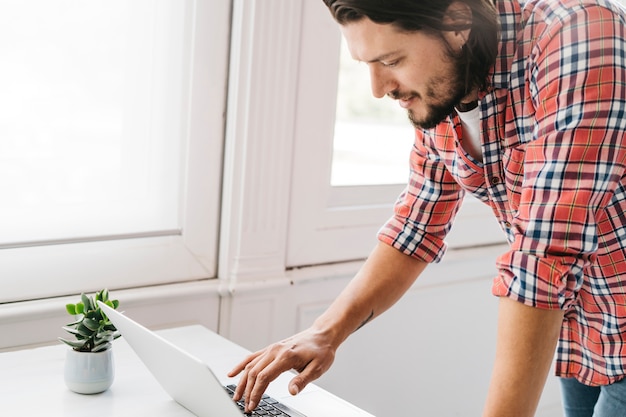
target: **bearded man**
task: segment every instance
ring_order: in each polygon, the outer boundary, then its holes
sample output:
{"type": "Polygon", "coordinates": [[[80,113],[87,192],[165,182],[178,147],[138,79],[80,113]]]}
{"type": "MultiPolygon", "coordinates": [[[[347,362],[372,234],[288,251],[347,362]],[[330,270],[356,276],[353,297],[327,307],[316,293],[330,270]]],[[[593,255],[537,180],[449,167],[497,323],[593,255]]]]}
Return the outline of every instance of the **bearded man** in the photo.
{"type": "Polygon", "coordinates": [[[397,99],[417,131],[411,155],[411,176],[390,220],[379,230],[379,242],[359,272],[329,308],[307,330],[250,355],[231,372],[231,377],[243,372],[235,399],[245,397],[248,411],[254,408],[270,381],[288,369],[299,371],[288,386],[294,395],[331,367],[337,348],[349,335],[393,305],[410,287],[429,263],[440,261],[446,248],[444,241],[465,193],[470,193],[491,207],[509,241],[509,249],[496,259],[497,271],[492,291],[499,298],[498,333],[494,368],[483,416],[533,416],[556,350],[555,372],[561,379],[566,417],[626,417],[626,99],[626,11],[611,0],[431,0],[324,0],[341,29],[353,58],[369,65],[373,96],[397,99]]]}

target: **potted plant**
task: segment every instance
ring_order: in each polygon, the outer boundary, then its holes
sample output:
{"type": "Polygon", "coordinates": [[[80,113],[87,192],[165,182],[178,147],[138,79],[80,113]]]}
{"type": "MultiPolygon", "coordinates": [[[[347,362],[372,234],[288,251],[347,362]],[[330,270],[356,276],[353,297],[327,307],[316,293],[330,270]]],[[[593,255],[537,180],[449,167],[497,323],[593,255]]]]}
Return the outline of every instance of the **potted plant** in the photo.
{"type": "Polygon", "coordinates": [[[69,340],[61,337],[58,339],[72,348],[67,353],[65,367],[65,382],[69,389],[75,392],[83,394],[93,394],[105,391],[111,386],[114,376],[112,341],[120,336],[117,330],[97,304],[99,300],[115,309],[119,306],[119,300],[109,300],[109,293],[107,289],[103,289],[91,297],[81,293],[81,301],[75,304],[66,304],[66,310],[71,315],[77,317],[77,320],[62,328],[74,336],[76,340],[69,340]]]}

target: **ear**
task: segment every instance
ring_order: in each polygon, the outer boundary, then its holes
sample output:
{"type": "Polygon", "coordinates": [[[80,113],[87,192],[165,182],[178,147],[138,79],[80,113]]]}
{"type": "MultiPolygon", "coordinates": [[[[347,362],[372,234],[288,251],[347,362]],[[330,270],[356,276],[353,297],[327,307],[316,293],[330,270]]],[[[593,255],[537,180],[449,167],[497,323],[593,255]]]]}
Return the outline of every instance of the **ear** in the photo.
{"type": "Polygon", "coordinates": [[[453,1],[448,8],[443,18],[443,25],[450,27],[450,30],[443,33],[449,45],[455,50],[460,50],[466,43],[470,36],[472,21],[472,11],[469,5],[464,2],[459,0],[460,1],[453,1]]]}

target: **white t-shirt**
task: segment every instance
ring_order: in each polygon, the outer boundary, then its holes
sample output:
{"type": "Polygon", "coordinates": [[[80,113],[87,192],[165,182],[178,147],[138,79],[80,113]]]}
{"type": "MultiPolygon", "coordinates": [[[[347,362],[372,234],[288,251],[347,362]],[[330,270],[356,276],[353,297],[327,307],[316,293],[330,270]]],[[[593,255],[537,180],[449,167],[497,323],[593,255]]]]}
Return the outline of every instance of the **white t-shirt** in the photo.
{"type": "Polygon", "coordinates": [[[466,112],[462,112],[457,109],[457,113],[461,119],[462,131],[463,129],[462,145],[465,151],[469,154],[476,160],[482,162],[483,158],[481,145],[482,143],[480,137],[480,112],[479,107],[478,107],[466,112]]]}

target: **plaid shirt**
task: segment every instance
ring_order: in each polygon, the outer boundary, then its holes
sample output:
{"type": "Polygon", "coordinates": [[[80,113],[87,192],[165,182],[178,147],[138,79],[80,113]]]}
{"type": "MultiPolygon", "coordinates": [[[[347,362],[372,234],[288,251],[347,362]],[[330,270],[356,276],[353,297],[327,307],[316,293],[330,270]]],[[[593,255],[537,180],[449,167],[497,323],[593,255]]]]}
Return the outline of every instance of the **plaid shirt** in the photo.
{"type": "Polygon", "coordinates": [[[445,250],[444,240],[465,193],[469,192],[491,207],[507,237],[511,249],[497,258],[498,276],[494,279],[493,294],[512,298],[530,306],[546,309],[562,309],[566,311],[557,352],[556,375],[575,378],[588,385],[607,385],[626,376],[626,14],[621,7],[607,0],[531,0],[522,5],[517,0],[497,0],[501,29],[499,53],[491,75],[489,91],[482,93],[480,102],[483,162],[477,162],[463,150],[460,119],[454,114],[432,130],[416,130],[416,139],[410,156],[411,179],[396,204],[394,216],[380,230],[379,239],[407,254],[429,262],[439,261],[445,250]]]}

